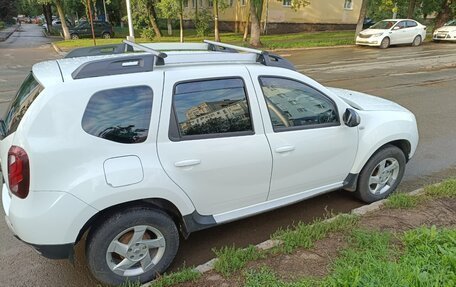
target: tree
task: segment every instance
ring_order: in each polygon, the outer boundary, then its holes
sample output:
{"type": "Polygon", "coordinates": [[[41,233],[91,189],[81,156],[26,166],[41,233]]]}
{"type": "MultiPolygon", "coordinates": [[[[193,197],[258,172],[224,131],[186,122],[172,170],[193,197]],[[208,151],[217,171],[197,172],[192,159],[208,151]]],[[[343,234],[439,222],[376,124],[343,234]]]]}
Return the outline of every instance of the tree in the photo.
{"type": "Polygon", "coordinates": [[[435,20],[434,30],[442,26],[452,18],[455,12],[456,8],[456,0],[441,0],[440,6],[440,10],[439,10],[435,20]]]}
{"type": "Polygon", "coordinates": [[[216,41],[220,42],[219,23],[219,12],[224,10],[228,7],[227,3],[223,0],[209,0],[212,1],[213,8],[214,24],[214,35],[215,41],[216,41]]]}
{"type": "Polygon", "coordinates": [[[183,4],[183,0],[161,0],[157,5],[157,7],[164,18],[171,19],[177,15],[178,15],[180,26],[180,42],[184,42],[184,36],[183,17],[183,13],[184,9],[183,4]]]}
{"type": "Polygon", "coordinates": [[[131,0],[132,9],[132,13],[133,23],[136,29],[142,29],[146,26],[152,28],[156,37],[161,38],[162,34],[159,28],[156,20],[157,18],[157,14],[154,7],[159,5],[153,0],[131,0]]]}
{"type": "Polygon", "coordinates": [[[260,25],[261,21],[261,16],[263,8],[263,0],[250,0],[249,11],[250,9],[250,17],[251,27],[250,31],[251,35],[249,44],[255,47],[259,47],[263,45],[262,44],[260,40],[261,29],[260,25]]]}
{"type": "Polygon", "coordinates": [[[364,20],[367,14],[367,12],[368,4],[369,0],[362,0],[362,2],[359,16],[356,28],[355,35],[355,40],[356,38],[363,28],[364,20]]]}
{"type": "Polygon", "coordinates": [[[61,0],[54,0],[54,3],[56,7],[61,21],[61,25],[65,41],[70,39],[70,35],[68,26],[66,22],[66,18],[62,2],[61,0]]]}
{"type": "Polygon", "coordinates": [[[413,18],[416,6],[417,1],[415,0],[409,0],[409,5],[407,14],[407,18],[413,18]]]}

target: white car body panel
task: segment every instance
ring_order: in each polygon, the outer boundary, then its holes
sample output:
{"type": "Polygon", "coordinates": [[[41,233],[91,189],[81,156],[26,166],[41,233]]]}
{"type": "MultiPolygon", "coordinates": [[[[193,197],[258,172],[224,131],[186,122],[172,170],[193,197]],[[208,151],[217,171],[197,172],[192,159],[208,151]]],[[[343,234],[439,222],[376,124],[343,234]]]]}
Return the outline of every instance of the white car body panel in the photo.
{"type": "Polygon", "coordinates": [[[434,31],[433,36],[433,40],[444,41],[456,41],[456,25],[454,24],[451,26],[444,26],[439,28],[434,31]]]}
{"type": "Polygon", "coordinates": [[[83,226],[99,212],[120,204],[143,199],[159,199],[169,201],[182,216],[196,214],[212,216],[216,223],[223,223],[282,206],[342,187],[344,180],[349,174],[357,174],[375,151],[385,144],[397,140],[407,140],[410,144],[409,159],[417,149],[418,135],[415,118],[412,113],[392,102],[355,92],[328,88],[297,72],[277,67],[266,67],[258,63],[245,64],[248,57],[243,56],[238,63],[199,64],[156,66],[152,72],[124,74],[73,80],[71,75],[80,65],[95,60],[123,57],[121,55],[67,59],[36,64],[33,69],[36,78],[45,88],[26,111],[16,131],[0,141],[0,154],[2,169],[7,174],[8,149],[14,145],[23,148],[28,154],[30,165],[30,191],[28,197],[22,200],[8,191],[8,177],[2,191],[3,205],[9,226],[23,240],[29,243],[46,245],[74,243],[83,226]],[[174,84],[181,81],[218,77],[242,77],[247,91],[254,130],[253,135],[178,141],[171,141],[169,137],[170,115],[174,84]],[[82,129],[81,121],[89,100],[97,91],[140,85],[149,87],[154,91],[149,133],[145,142],[134,144],[123,144],[103,139],[89,134],[82,129]],[[258,79],[261,75],[288,77],[312,86],[333,100],[337,107],[341,124],[333,127],[274,132],[258,79]],[[358,127],[347,127],[342,120],[342,116],[349,107],[357,108],[362,122],[358,127]],[[274,150],[292,145],[295,149],[278,155],[274,150]]]}

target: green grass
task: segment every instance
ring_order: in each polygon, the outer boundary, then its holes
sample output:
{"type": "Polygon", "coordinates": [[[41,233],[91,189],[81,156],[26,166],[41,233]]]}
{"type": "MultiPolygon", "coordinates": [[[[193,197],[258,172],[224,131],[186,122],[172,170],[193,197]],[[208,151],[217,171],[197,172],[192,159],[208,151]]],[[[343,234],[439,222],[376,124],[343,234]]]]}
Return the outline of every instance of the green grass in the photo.
{"type": "Polygon", "coordinates": [[[282,240],[283,244],[277,247],[279,251],[289,253],[299,247],[306,248],[311,248],[317,240],[323,239],[325,237],[331,232],[343,231],[351,228],[355,226],[359,218],[353,215],[342,214],[329,221],[323,221],[322,219],[318,219],[310,224],[299,223],[294,227],[283,230],[279,230],[271,236],[273,239],[282,240]]]}
{"type": "Polygon", "coordinates": [[[321,286],[406,286],[455,286],[456,282],[456,230],[423,227],[406,232],[400,238],[400,244],[392,244],[392,234],[384,232],[357,231],[353,236],[352,246],[343,252],[339,258],[334,262],[333,271],[326,279],[321,282],[321,286]]]}
{"type": "Polygon", "coordinates": [[[218,272],[225,276],[228,276],[234,272],[241,269],[250,261],[256,260],[264,257],[264,253],[259,250],[254,246],[249,246],[249,247],[241,249],[242,248],[228,247],[224,247],[220,249],[214,249],[214,253],[215,253],[218,259],[215,263],[214,269],[218,272]]]}
{"type": "Polygon", "coordinates": [[[256,270],[249,270],[244,272],[244,287],[310,287],[315,286],[316,282],[311,279],[304,279],[294,282],[285,282],[278,278],[278,277],[268,266],[263,266],[256,270]]]}
{"type": "Polygon", "coordinates": [[[456,196],[456,178],[454,178],[445,181],[437,185],[433,185],[425,187],[425,195],[435,198],[455,198],[456,196]]]}
{"type": "MultiPolygon", "coordinates": [[[[268,49],[300,48],[311,47],[319,47],[354,44],[354,31],[334,31],[330,32],[306,32],[289,34],[271,35],[264,35],[260,38],[263,44],[263,48],[268,49]]],[[[57,46],[63,49],[70,49],[80,47],[93,46],[93,40],[89,38],[84,39],[63,41],[54,42],[57,46]]],[[[247,46],[248,44],[242,41],[243,35],[238,33],[221,33],[221,41],[236,45],[247,46]]],[[[127,35],[125,29],[115,28],[115,34],[116,38],[110,39],[96,39],[97,45],[120,43],[127,35]]],[[[190,29],[184,31],[184,38],[185,42],[201,42],[205,39],[213,39],[213,35],[209,35],[205,37],[200,37],[196,35],[195,30],[190,29]]],[[[154,40],[154,42],[179,42],[179,30],[174,30],[172,36],[164,35],[159,39],[154,40]]],[[[140,38],[135,39],[138,43],[151,42],[150,40],[140,38]]]]}
{"type": "Polygon", "coordinates": [[[390,196],[389,196],[387,201],[385,202],[385,206],[388,208],[404,209],[416,207],[422,200],[423,198],[420,196],[411,196],[405,193],[395,193],[390,196]]]}
{"type": "Polygon", "coordinates": [[[173,286],[173,285],[185,282],[191,282],[195,281],[201,277],[201,273],[197,272],[194,268],[185,268],[173,273],[167,274],[158,278],[149,285],[151,287],[162,287],[173,286]]]}

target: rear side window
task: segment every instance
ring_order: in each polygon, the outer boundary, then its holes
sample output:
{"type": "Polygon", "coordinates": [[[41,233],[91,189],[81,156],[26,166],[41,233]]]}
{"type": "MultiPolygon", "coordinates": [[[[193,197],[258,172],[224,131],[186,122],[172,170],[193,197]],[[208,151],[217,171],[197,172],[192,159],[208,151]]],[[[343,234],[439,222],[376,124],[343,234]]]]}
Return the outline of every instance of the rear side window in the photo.
{"type": "Polygon", "coordinates": [[[417,23],[413,21],[407,21],[407,27],[416,27],[417,25],[417,23]]]}
{"type": "Polygon", "coordinates": [[[5,135],[6,136],[16,131],[17,128],[24,115],[27,111],[33,102],[37,97],[43,89],[35,79],[31,72],[24,81],[10,105],[8,109],[4,118],[4,123],[3,127],[5,135]]]}
{"type": "Polygon", "coordinates": [[[82,128],[88,133],[97,137],[116,142],[129,144],[144,142],[147,138],[150,123],[153,93],[150,87],[144,86],[137,86],[133,87],[129,87],[105,90],[95,93],[91,98],[84,113],[82,121],[82,128]]]}

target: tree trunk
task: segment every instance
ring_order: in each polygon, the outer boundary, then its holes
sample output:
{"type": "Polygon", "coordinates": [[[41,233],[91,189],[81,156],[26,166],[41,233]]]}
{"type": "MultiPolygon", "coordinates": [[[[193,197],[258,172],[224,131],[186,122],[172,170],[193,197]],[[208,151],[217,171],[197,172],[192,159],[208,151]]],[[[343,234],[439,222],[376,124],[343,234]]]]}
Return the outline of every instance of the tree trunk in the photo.
{"type": "Polygon", "coordinates": [[[150,12],[149,18],[153,29],[157,38],[161,38],[162,36],[162,34],[156,21],[157,17],[156,11],[153,3],[149,8],[150,12]]]}
{"type": "Polygon", "coordinates": [[[369,0],[363,0],[357,24],[356,29],[355,36],[355,40],[359,33],[362,31],[365,17],[366,17],[368,5],[369,0]]]}
{"type": "Polygon", "coordinates": [[[260,9],[259,7],[262,7],[262,1],[254,0],[250,0],[250,10],[251,26],[251,30],[250,45],[255,46],[253,47],[258,47],[262,46],[262,44],[260,40],[261,29],[260,24],[260,20],[262,9],[260,9]]]}
{"type": "Polygon", "coordinates": [[[60,21],[61,19],[61,24],[65,40],[69,40],[70,38],[69,29],[66,22],[65,14],[63,8],[62,1],[60,0],[55,0],[55,4],[59,15],[60,21]]]}
{"type": "Polygon", "coordinates": [[[248,33],[249,29],[249,25],[250,13],[250,9],[249,12],[247,16],[247,20],[246,18],[244,29],[243,42],[247,42],[248,33]]]}
{"type": "Polygon", "coordinates": [[[167,30],[168,36],[172,36],[173,31],[172,30],[172,20],[173,19],[169,18],[167,20],[167,30]]]}
{"type": "Polygon", "coordinates": [[[444,0],[442,4],[442,6],[436,17],[435,21],[434,30],[440,27],[442,27],[445,23],[449,21],[449,20],[452,16],[452,12],[450,6],[454,0],[444,0]]]}
{"type": "Polygon", "coordinates": [[[214,22],[214,35],[215,41],[220,42],[219,25],[218,19],[219,15],[218,6],[218,1],[220,0],[213,0],[213,4],[214,22]]]}
{"type": "Polygon", "coordinates": [[[416,6],[416,0],[409,0],[409,5],[408,9],[407,18],[408,18],[412,19],[413,18],[416,6]]]}
{"type": "Polygon", "coordinates": [[[43,6],[43,13],[45,17],[47,28],[49,33],[51,31],[52,27],[52,14],[51,7],[50,3],[49,3],[41,5],[43,6]]]}
{"type": "Polygon", "coordinates": [[[195,0],[195,21],[197,24],[198,20],[198,1],[200,0],[195,0]]]}
{"type": "Polygon", "coordinates": [[[180,0],[180,11],[179,15],[180,27],[180,42],[183,43],[184,41],[184,35],[183,18],[183,11],[184,9],[183,4],[183,0],[180,0]]]}

